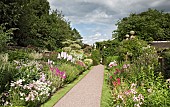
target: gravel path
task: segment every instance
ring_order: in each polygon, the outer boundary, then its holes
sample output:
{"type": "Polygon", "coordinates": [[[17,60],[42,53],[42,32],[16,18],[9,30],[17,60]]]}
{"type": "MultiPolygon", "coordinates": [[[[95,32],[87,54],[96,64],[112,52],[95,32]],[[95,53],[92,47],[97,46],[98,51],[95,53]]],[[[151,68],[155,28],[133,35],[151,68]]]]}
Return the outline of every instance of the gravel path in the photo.
{"type": "Polygon", "coordinates": [[[95,66],[83,79],[68,92],[63,98],[58,101],[54,107],[100,107],[100,102],[102,90],[103,81],[104,71],[104,66],[102,65],[97,65],[99,66],[95,66]]]}

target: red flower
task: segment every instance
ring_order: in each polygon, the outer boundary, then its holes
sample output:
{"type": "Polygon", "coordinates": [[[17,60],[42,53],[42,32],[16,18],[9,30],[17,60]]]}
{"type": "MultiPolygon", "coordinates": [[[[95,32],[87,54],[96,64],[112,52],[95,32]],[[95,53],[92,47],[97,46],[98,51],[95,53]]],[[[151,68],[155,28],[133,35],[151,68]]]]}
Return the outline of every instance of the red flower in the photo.
{"type": "Polygon", "coordinates": [[[117,84],[120,85],[121,81],[121,79],[119,78],[115,79],[117,80],[117,84]]]}
{"type": "Polygon", "coordinates": [[[110,76],[110,79],[112,79],[112,76],[110,76]]]}
{"type": "Polygon", "coordinates": [[[115,69],[117,73],[120,73],[121,71],[122,70],[115,68],[117,69],[115,69]]]}
{"type": "Polygon", "coordinates": [[[114,88],[117,84],[116,80],[115,82],[114,80],[112,83],[114,86],[114,88]]]}
{"type": "Polygon", "coordinates": [[[115,76],[117,73],[117,71],[115,71],[114,74],[115,76]]]}

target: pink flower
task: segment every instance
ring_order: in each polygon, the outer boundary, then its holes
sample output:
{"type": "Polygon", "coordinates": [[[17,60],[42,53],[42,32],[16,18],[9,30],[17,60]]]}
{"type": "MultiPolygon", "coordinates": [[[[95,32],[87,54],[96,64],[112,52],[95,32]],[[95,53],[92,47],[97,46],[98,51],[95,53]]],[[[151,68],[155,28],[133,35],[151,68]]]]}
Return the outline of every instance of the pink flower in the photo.
{"type": "Polygon", "coordinates": [[[66,74],[65,72],[62,76],[63,80],[64,79],[66,78],[66,74]]]}
{"type": "Polygon", "coordinates": [[[131,94],[131,90],[128,90],[124,92],[126,96],[127,95],[130,95],[131,94]]]}
{"type": "Polygon", "coordinates": [[[121,79],[119,78],[115,79],[117,80],[117,84],[120,85],[121,81],[121,79]]]}
{"type": "Polygon", "coordinates": [[[40,81],[44,82],[46,79],[45,74],[43,72],[40,79],[40,81]]]}
{"type": "Polygon", "coordinates": [[[127,69],[127,65],[125,63],[123,66],[124,69],[127,69]]]}
{"type": "Polygon", "coordinates": [[[60,71],[61,72],[57,67],[56,70],[56,74],[57,76],[60,75],[60,71]]]}
{"type": "Polygon", "coordinates": [[[116,87],[117,83],[118,82],[114,81],[111,83],[115,86],[113,87],[116,87]]]}
{"type": "Polygon", "coordinates": [[[116,61],[112,61],[114,62],[110,62],[109,66],[110,68],[114,66],[118,66],[117,65],[116,61]]]}
{"type": "Polygon", "coordinates": [[[54,71],[54,68],[52,67],[49,68],[51,69],[49,70],[54,71]]]}

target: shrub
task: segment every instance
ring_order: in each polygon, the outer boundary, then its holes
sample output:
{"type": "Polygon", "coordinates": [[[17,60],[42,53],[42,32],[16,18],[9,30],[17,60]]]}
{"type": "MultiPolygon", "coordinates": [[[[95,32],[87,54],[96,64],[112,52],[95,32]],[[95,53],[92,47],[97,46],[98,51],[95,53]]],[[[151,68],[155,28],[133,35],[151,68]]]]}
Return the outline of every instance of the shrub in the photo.
{"type": "Polygon", "coordinates": [[[88,68],[93,64],[93,60],[91,59],[84,59],[84,62],[88,68]]]}
{"type": "Polygon", "coordinates": [[[166,79],[170,78],[170,50],[165,50],[167,51],[163,51],[161,54],[162,58],[160,60],[161,62],[159,63],[162,63],[161,67],[162,73],[163,71],[164,76],[166,79]]]}
{"type": "Polygon", "coordinates": [[[97,65],[100,64],[101,56],[100,51],[98,50],[93,50],[92,53],[91,58],[93,61],[93,65],[97,65]]]}
{"type": "Polygon", "coordinates": [[[119,60],[118,59],[119,56],[110,56],[106,57],[105,61],[105,65],[109,65],[109,63],[115,60],[119,60]]]}
{"type": "Polygon", "coordinates": [[[16,72],[15,66],[14,68],[13,64],[6,62],[7,63],[2,62],[4,63],[0,62],[0,93],[5,92],[3,91],[8,91],[9,89],[10,82],[14,79],[14,76],[16,72]]]}
{"type": "Polygon", "coordinates": [[[42,59],[43,56],[42,53],[33,52],[29,54],[29,58],[32,59],[37,60],[38,59],[42,59]]]}
{"type": "Polygon", "coordinates": [[[1,25],[0,26],[0,52],[1,52],[6,48],[7,44],[7,43],[10,39],[10,36],[9,35],[13,33],[11,32],[13,31],[9,30],[5,32],[4,33],[5,28],[1,25]]]}
{"type": "Polygon", "coordinates": [[[14,51],[8,51],[9,59],[9,61],[18,60],[22,59],[25,60],[29,59],[29,55],[28,52],[24,51],[26,50],[21,49],[17,49],[14,51]]]}
{"type": "Polygon", "coordinates": [[[125,61],[126,59],[126,55],[128,56],[128,60],[132,61],[133,60],[137,59],[137,57],[139,57],[143,52],[142,48],[147,46],[147,43],[145,41],[135,38],[136,39],[128,40],[123,40],[120,44],[116,49],[117,51],[117,55],[119,55],[119,60],[121,61],[125,61]]]}
{"type": "Polygon", "coordinates": [[[66,78],[65,82],[69,83],[73,81],[73,80],[77,78],[77,77],[80,73],[82,71],[79,71],[75,66],[71,66],[73,65],[66,63],[68,64],[64,63],[60,66],[58,66],[58,69],[62,70],[60,71],[65,71],[66,73],[66,78]]]}

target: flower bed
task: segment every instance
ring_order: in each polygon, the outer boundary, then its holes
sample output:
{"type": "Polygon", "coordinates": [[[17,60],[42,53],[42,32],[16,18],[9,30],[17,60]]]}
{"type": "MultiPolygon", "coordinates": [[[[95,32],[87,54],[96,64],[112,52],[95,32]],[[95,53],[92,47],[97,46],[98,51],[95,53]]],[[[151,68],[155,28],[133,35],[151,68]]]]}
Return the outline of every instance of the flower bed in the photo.
{"type": "Polygon", "coordinates": [[[113,107],[144,107],[166,107],[170,106],[170,86],[169,79],[165,81],[164,77],[163,77],[161,72],[159,72],[159,68],[158,57],[156,52],[154,48],[150,47],[145,47],[147,48],[143,48],[143,53],[135,60],[132,63],[126,62],[119,64],[115,61],[111,62],[107,68],[109,71],[107,75],[108,77],[107,81],[110,86],[111,91],[113,99],[112,104],[113,107]]]}
{"type": "Polygon", "coordinates": [[[0,97],[0,105],[3,106],[27,106],[32,107],[39,106],[43,103],[47,101],[58,89],[63,87],[64,85],[69,83],[73,81],[87,68],[83,61],[77,60],[72,58],[72,56],[67,54],[63,52],[58,58],[56,57],[53,61],[49,59],[47,61],[44,57],[44,60],[15,60],[11,62],[0,63],[1,64],[0,69],[1,79],[0,83],[0,87],[4,87],[6,88],[1,88],[0,97]]]}

